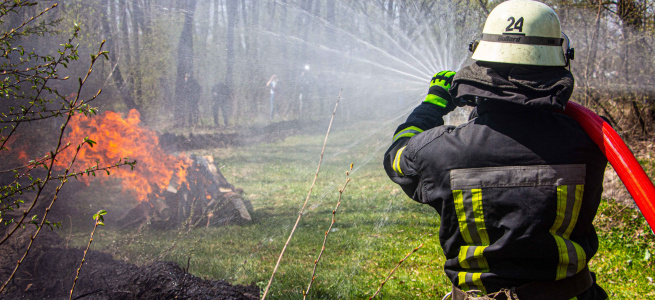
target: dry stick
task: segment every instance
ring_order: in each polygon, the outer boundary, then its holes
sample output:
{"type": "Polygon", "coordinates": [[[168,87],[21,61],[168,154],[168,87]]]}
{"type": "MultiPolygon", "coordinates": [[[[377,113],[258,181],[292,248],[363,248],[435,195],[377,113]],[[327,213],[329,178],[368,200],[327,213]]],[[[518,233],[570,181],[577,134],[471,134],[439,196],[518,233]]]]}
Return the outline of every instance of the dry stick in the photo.
{"type": "Polygon", "coordinates": [[[185,283],[186,280],[189,275],[188,271],[189,271],[190,266],[190,262],[191,256],[188,257],[187,265],[186,269],[182,269],[184,270],[184,277],[180,285],[180,289],[175,293],[175,295],[174,299],[178,299],[180,295],[180,294],[184,293],[185,283]]]}
{"type": "Polygon", "coordinates": [[[77,270],[76,276],[73,283],[72,287],[70,291],[69,300],[72,300],[72,297],[73,293],[76,283],[79,278],[79,275],[82,267],[85,261],[85,258],[90,248],[91,244],[92,243],[94,234],[98,226],[98,225],[102,224],[102,220],[103,218],[99,211],[98,215],[97,213],[95,219],[95,224],[91,234],[90,237],[87,247],[84,252],[83,255],[81,263],[77,270]]]}
{"type": "Polygon", "coordinates": [[[313,188],[317,180],[321,166],[322,161],[328,138],[341,96],[341,90],[340,92],[334,108],[329,124],[325,137],[324,142],[321,153],[314,179],[311,185],[308,193],[294,226],[291,231],[289,236],[279,256],[276,264],[270,279],[265,290],[261,300],[265,299],[269,290],[282,258],[291,239],[296,229],[303,214],[305,208],[311,195],[313,188]]]}
{"type": "Polygon", "coordinates": [[[342,196],[345,189],[350,181],[350,177],[349,176],[352,171],[353,167],[353,162],[350,165],[350,170],[346,172],[346,181],[342,189],[339,190],[339,195],[337,203],[335,208],[332,212],[332,221],[329,227],[325,233],[325,235],[322,247],[317,259],[314,262],[313,272],[312,273],[310,282],[308,285],[307,289],[303,294],[303,299],[306,299],[313,282],[315,281],[315,276],[317,267],[319,263],[323,253],[326,248],[325,246],[328,238],[329,233],[331,230],[336,220],[335,215],[341,203],[342,196]]]}
{"type": "Polygon", "coordinates": [[[396,266],[389,274],[386,279],[382,282],[380,286],[377,290],[374,295],[369,298],[369,300],[370,300],[377,296],[386,282],[387,282],[398,267],[411,255],[423,246],[423,244],[421,244],[412,251],[406,255],[403,259],[400,260],[396,266]]]}

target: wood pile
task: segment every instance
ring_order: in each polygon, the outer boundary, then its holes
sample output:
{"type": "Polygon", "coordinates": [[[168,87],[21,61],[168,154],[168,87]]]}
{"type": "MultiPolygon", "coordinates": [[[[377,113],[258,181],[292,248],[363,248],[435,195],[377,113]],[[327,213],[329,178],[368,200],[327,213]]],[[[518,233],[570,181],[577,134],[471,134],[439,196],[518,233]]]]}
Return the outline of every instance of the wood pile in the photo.
{"type": "Polygon", "coordinates": [[[171,178],[171,183],[164,191],[150,196],[148,201],[141,203],[126,214],[119,223],[128,228],[150,226],[157,228],[185,228],[190,229],[201,227],[220,226],[231,223],[244,223],[252,221],[252,206],[249,201],[242,198],[243,190],[235,187],[227,181],[215,164],[211,156],[199,156],[191,155],[192,163],[189,167],[186,180],[178,185],[178,178],[171,178]]]}

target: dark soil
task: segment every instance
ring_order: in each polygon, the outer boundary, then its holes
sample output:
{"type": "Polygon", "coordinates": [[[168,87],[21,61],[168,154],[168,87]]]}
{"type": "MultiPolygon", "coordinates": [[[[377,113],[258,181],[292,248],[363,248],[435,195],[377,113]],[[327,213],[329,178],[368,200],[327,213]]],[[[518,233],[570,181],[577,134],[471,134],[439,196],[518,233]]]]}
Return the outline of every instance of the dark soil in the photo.
{"type": "MultiPolygon", "coordinates": [[[[107,253],[92,250],[87,253],[85,261],[74,289],[73,299],[235,299],[259,299],[259,288],[253,285],[249,286],[234,285],[222,280],[208,280],[199,278],[190,274],[176,263],[159,261],[145,266],[138,266],[115,260],[107,253]]],[[[83,255],[83,249],[65,248],[62,239],[48,229],[42,231],[24,263],[22,264],[7,291],[0,295],[0,299],[68,299],[75,276],[83,255]]],[[[24,251],[33,230],[23,230],[0,247],[0,274],[3,281],[9,277],[19,257],[24,251]]]]}

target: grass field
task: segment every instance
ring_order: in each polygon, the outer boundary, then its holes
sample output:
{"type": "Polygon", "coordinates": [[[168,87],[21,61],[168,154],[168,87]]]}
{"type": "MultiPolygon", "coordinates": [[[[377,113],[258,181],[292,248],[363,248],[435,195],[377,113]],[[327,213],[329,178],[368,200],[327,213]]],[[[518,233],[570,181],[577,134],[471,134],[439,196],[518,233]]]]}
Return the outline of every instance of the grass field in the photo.
{"type": "MultiPolygon", "coordinates": [[[[319,263],[315,280],[309,294],[310,299],[368,299],[378,288],[383,280],[405,255],[423,243],[422,248],[408,258],[384,286],[379,299],[438,299],[449,291],[451,285],[441,270],[444,259],[438,240],[439,218],[432,208],[414,202],[386,177],[380,163],[396,124],[384,124],[364,124],[354,128],[337,127],[330,135],[320,175],[299,226],[286,252],[271,288],[270,299],[302,299],[302,293],[309,283],[314,262],[319,253],[339,195],[338,190],[344,185],[349,164],[354,163],[351,181],[344,192],[333,229],[329,234],[325,252],[319,263]]],[[[291,136],[280,142],[203,151],[201,155],[213,155],[228,181],[245,190],[245,196],[254,206],[253,223],[245,225],[231,225],[215,228],[199,229],[189,232],[145,230],[140,233],[117,231],[108,223],[94,240],[93,249],[114,253],[116,257],[141,265],[157,259],[173,260],[185,267],[190,260],[190,273],[203,277],[221,279],[240,284],[257,284],[263,289],[267,284],[279,254],[297,217],[315,174],[324,134],[291,136]]],[[[655,299],[654,284],[655,238],[638,212],[611,201],[604,200],[596,220],[600,239],[600,251],[590,264],[592,271],[597,272],[599,282],[611,295],[611,299],[655,299]]],[[[89,233],[79,232],[75,234],[75,245],[84,245],[89,233]]]]}

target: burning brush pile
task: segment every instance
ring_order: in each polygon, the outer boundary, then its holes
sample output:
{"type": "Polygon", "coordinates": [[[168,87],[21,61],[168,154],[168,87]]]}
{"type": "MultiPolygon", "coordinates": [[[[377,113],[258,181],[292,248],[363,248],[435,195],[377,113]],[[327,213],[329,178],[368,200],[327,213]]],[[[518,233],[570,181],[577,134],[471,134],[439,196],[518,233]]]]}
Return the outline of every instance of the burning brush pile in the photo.
{"type": "MultiPolygon", "coordinates": [[[[93,181],[107,182],[109,178],[119,178],[124,192],[131,194],[138,200],[139,204],[127,213],[118,224],[125,227],[142,227],[148,225],[162,228],[185,227],[190,229],[202,226],[218,226],[233,222],[244,222],[251,221],[250,212],[252,208],[249,202],[242,199],[243,191],[230,184],[215,165],[211,156],[201,156],[180,154],[174,155],[164,152],[159,145],[158,136],[152,131],[139,125],[140,116],[137,110],[131,110],[125,119],[116,112],[107,112],[98,117],[90,118],[76,116],[70,123],[71,130],[67,136],[67,141],[79,141],[87,136],[98,143],[92,147],[83,147],[77,157],[75,165],[84,167],[112,165],[119,161],[137,161],[135,167],[124,166],[107,172],[110,176],[83,176],[78,178],[88,185],[93,181]]],[[[64,151],[58,159],[61,168],[71,161],[75,151],[64,151]]]]}
{"type": "MultiPolygon", "coordinates": [[[[251,221],[252,206],[242,198],[243,191],[230,184],[215,165],[211,156],[202,156],[166,153],[159,147],[157,134],[139,125],[139,113],[133,109],[124,119],[119,113],[109,112],[92,118],[76,115],[69,124],[64,142],[75,146],[86,137],[96,142],[93,147],[83,146],[77,155],[72,146],[57,155],[55,164],[58,171],[68,168],[71,161],[75,160],[71,173],[89,170],[66,185],[79,188],[58,195],[56,207],[65,212],[58,216],[52,214],[47,217],[55,221],[62,220],[64,215],[74,215],[80,205],[78,189],[112,190],[108,186],[120,182],[122,190],[135,200],[119,199],[129,204],[125,214],[116,223],[125,228],[140,229],[146,226],[184,230],[251,221]],[[121,163],[136,161],[136,165],[121,163]],[[116,166],[109,169],[102,169],[107,166],[116,166]]],[[[114,260],[110,254],[92,250],[87,253],[74,293],[69,295],[76,269],[80,266],[83,250],[68,247],[68,243],[54,231],[43,230],[32,246],[30,242],[35,233],[34,225],[18,227],[14,235],[0,246],[0,277],[3,281],[10,278],[13,270],[18,270],[1,295],[1,299],[259,299],[259,287],[234,285],[221,280],[207,280],[195,277],[175,263],[157,261],[141,267],[114,260]],[[29,251],[24,261],[19,260],[29,251]]],[[[34,156],[35,144],[23,140],[20,145],[7,145],[9,155],[0,157],[1,161],[24,165],[35,164],[22,159],[34,156]]],[[[40,217],[55,195],[54,187],[43,191],[28,218],[35,214],[40,217]]],[[[3,211],[2,218],[19,218],[29,202],[14,211],[3,211]]],[[[12,223],[0,226],[0,233],[4,236],[13,228],[12,223]]],[[[100,204],[118,200],[108,195],[107,199],[96,199],[100,204]]],[[[22,192],[27,202],[32,196],[27,194],[36,192],[22,192]]],[[[77,214],[84,220],[91,215],[77,214]]],[[[46,171],[32,168],[33,173],[46,171]]]]}

